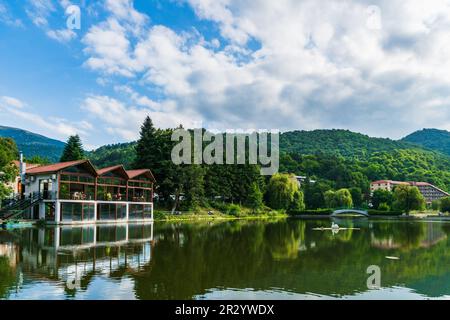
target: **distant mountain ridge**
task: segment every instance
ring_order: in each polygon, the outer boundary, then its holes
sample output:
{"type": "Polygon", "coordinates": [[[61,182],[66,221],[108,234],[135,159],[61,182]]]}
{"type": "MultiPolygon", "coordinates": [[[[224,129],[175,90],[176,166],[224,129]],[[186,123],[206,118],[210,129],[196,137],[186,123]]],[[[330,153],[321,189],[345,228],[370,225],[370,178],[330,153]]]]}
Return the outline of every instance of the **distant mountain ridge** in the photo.
{"type": "Polygon", "coordinates": [[[13,138],[16,142],[18,149],[24,153],[25,157],[30,158],[34,156],[40,156],[48,159],[53,162],[57,162],[59,159],[65,146],[65,143],[60,141],[43,136],[29,131],[16,128],[8,127],[4,126],[0,126],[0,137],[6,137],[13,138]]]}
{"type": "Polygon", "coordinates": [[[433,129],[422,129],[424,130],[417,131],[409,135],[402,139],[402,141],[414,143],[423,147],[441,152],[447,155],[450,155],[450,132],[445,130],[433,129]]]}
{"type": "MultiPolygon", "coordinates": [[[[293,131],[282,133],[280,139],[280,148],[282,153],[299,154],[305,155],[318,153],[340,156],[350,159],[365,160],[377,153],[384,152],[392,153],[401,150],[415,150],[415,152],[427,152],[434,151],[450,157],[450,132],[436,129],[424,129],[413,133],[400,140],[394,140],[383,138],[376,138],[347,130],[333,129],[331,130],[293,131]]],[[[23,151],[26,157],[30,158],[36,155],[47,158],[51,161],[58,161],[66,143],[27,131],[22,129],[0,126],[0,137],[11,137],[16,141],[19,150],[23,151]]],[[[136,142],[131,142],[107,145],[86,153],[97,166],[107,166],[121,163],[129,167],[134,160],[136,142]]]]}

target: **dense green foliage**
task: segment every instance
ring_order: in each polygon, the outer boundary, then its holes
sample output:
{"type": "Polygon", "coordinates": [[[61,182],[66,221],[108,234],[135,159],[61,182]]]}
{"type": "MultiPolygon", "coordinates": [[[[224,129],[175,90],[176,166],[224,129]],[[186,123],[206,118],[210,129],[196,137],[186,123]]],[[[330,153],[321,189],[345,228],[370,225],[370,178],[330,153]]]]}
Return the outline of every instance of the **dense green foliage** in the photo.
{"type": "Polygon", "coordinates": [[[433,150],[439,151],[445,154],[450,155],[450,132],[445,130],[431,129],[424,129],[420,131],[417,131],[409,135],[402,139],[404,141],[414,143],[433,150]]]}
{"type": "Polygon", "coordinates": [[[423,210],[425,207],[425,200],[423,196],[417,187],[413,187],[406,185],[397,185],[394,190],[394,194],[393,199],[394,197],[393,207],[397,210],[402,211],[408,213],[413,210],[423,210]]]}
{"type": "Polygon", "coordinates": [[[280,140],[281,150],[287,153],[302,154],[316,154],[319,152],[325,152],[331,155],[338,155],[347,158],[351,158],[366,159],[376,152],[389,152],[401,149],[408,149],[416,147],[410,143],[395,141],[390,139],[374,138],[361,134],[352,132],[347,130],[315,130],[313,131],[297,131],[282,133],[280,140]]]}
{"type": "Polygon", "coordinates": [[[85,156],[81,140],[79,136],[75,135],[76,136],[70,136],[64,149],[60,161],[61,162],[75,161],[85,159],[85,156]]]}
{"type": "Polygon", "coordinates": [[[352,195],[348,189],[341,189],[337,191],[329,190],[324,193],[325,205],[329,208],[351,208],[353,205],[352,195]]]}
{"type": "Polygon", "coordinates": [[[256,210],[260,205],[259,201],[260,195],[265,189],[265,183],[260,174],[259,166],[252,165],[175,165],[171,158],[171,152],[176,143],[171,138],[174,130],[170,129],[163,130],[154,128],[151,118],[147,118],[142,126],[139,140],[136,146],[136,159],[132,167],[139,168],[150,168],[157,181],[158,206],[171,206],[172,211],[179,209],[189,210],[201,206],[207,206],[214,202],[220,201],[224,203],[235,203],[248,206],[256,210]]]}
{"type": "Polygon", "coordinates": [[[384,210],[381,208],[382,204],[385,210],[386,206],[391,207],[393,202],[393,193],[387,190],[379,189],[374,191],[372,197],[371,201],[374,209],[377,209],[384,210]]]}
{"type": "Polygon", "coordinates": [[[26,157],[30,158],[37,155],[48,159],[52,162],[57,162],[60,158],[65,145],[63,142],[45,137],[25,130],[1,126],[0,127],[0,137],[8,137],[14,139],[16,142],[18,149],[23,152],[26,157]]]}
{"type": "Polygon", "coordinates": [[[443,212],[450,213],[450,197],[447,197],[440,200],[438,209],[442,211],[443,212]]]}
{"type": "Polygon", "coordinates": [[[18,168],[11,163],[18,158],[18,150],[16,145],[13,139],[7,138],[0,138],[0,200],[8,196],[11,192],[10,188],[6,187],[6,183],[13,181],[16,176],[18,172],[18,168]]]}
{"type": "MultiPolygon", "coordinates": [[[[304,183],[302,187],[304,202],[307,209],[327,208],[324,195],[327,190],[349,189],[354,206],[366,206],[369,200],[369,186],[371,181],[385,179],[404,181],[422,181],[431,183],[446,191],[450,191],[450,157],[433,149],[445,152],[445,140],[449,133],[437,130],[424,130],[413,134],[400,141],[372,137],[344,130],[317,130],[313,131],[298,131],[283,133],[280,140],[280,172],[305,176],[316,183],[304,183]]],[[[259,192],[266,194],[265,184],[269,182],[261,177],[257,166],[235,165],[217,165],[193,167],[173,166],[170,160],[170,151],[174,144],[170,139],[173,130],[164,130],[148,128],[149,135],[141,138],[140,142],[135,142],[105,146],[89,153],[88,156],[99,168],[123,163],[127,168],[150,167],[157,177],[159,189],[158,194],[165,200],[176,190],[181,197],[196,205],[217,200],[246,205],[253,207],[258,203],[259,192]],[[257,183],[257,189],[252,183],[257,183]],[[187,178],[189,182],[182,181],[187,178]]],[[[380,199],[374,198],[374,209],[382,204],[392,209],[393,199],[380,199]]]]}
{"type": "Polygon", "coordinates": [[[299,191],[299,187],[295,177],[287,174],[276,174],[272,176],[267,187],[267,203],[271,208],[276,209],[282,209],[286,210],[290,208],[294,210],[301,210],[304,208],[303,199],[303,194],[299,191]]]}
{"type": "Polygon", "coordinates": [[[87,157],[91,160],[93,164],[99,167],[108,167],[119,164],[123,164],[127,168],[131,168],[135,160],[136,155],[135,150],[136,146],[136,142],[129,143],[125,143],[109,145],[103,146],[93,151],[87,153],[87,157]]]}

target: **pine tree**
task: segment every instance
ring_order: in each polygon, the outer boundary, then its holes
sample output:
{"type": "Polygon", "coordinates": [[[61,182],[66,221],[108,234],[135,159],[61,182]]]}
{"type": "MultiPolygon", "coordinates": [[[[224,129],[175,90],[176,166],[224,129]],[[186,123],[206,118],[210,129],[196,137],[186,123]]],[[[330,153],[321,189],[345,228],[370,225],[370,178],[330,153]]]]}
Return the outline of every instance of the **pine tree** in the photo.
{"type": "Polygon", "coordinates": [[[163,155],[161,154],[163,147],[160,142],[158,137],[158,133],[153,124],[151,119],[148,115],[141,127],[140,136],[136,148],[136,158],[134,164],[134,168],[149,168],[155,170],[154,168],[163,160],[163,155]]]}
{"type": "Polygon", "coordinates": [[[60,161],[61,162],[75,161],[85,159],[85,155],[83,149],[82,143],[80,137],[77,135],[73,136],[70,136],[65,147],[62,155],[60,161]]]}

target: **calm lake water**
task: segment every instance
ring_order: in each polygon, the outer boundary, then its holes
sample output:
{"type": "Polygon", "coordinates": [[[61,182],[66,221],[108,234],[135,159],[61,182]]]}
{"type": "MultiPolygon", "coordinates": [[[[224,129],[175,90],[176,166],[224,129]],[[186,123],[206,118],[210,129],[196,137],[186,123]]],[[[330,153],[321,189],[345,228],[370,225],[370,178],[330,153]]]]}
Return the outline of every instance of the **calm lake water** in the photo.
{"type": "Polygon", "coordinates": [[[305,220],[245,221],[135,225],[50,228],[35,228],[0,232],[0,299],[337,299],[429,299],[450,297],[450,223],[367,220],[362,218],[353,220],[335,220],[342,226],[362,229],[341,231],[336,234],[330,231],[314,231],[318,227],[330,227],[331,220],[305,220]],[[381,289],[367,289],[367,268],[372,265],[380,266],[381,274],[381,289]],[[398,257],[397,261],[387,257],[398,257]]]}

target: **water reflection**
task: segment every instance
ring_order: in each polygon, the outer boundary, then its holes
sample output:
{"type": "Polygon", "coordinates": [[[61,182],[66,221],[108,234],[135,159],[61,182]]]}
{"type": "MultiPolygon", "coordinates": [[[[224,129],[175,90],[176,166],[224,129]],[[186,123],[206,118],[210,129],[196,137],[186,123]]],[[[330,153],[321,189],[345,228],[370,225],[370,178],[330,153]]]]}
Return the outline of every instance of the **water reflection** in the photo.
{"type": "Polygon", "coordinates": [[[443,297],[450,294],[448,266],[450,262],[449,240],[450,224],[420,222],[361,220],[340,220],[338,225],[361,230],[343,230],[336,233],[312,229],[330,226],[330,220],[316,221],[288,220],[266,222],[250,221],[134,225],[67,227],[16,230],[11,232],[0,231],[0,297],[6,299],[48,298],[53,299],[191,299],[216,298],[265,298],[272,299],[340,297],[351,298],[383,298],[388,291],[396,298],[410,298],[443,297]],[[371,265],[379,265],[382,271],[382,290],[376,291],[366,289],[367,269],[371,265]],[[387,260],[386,256],[400,257],[397,261],[387,260]]]}

